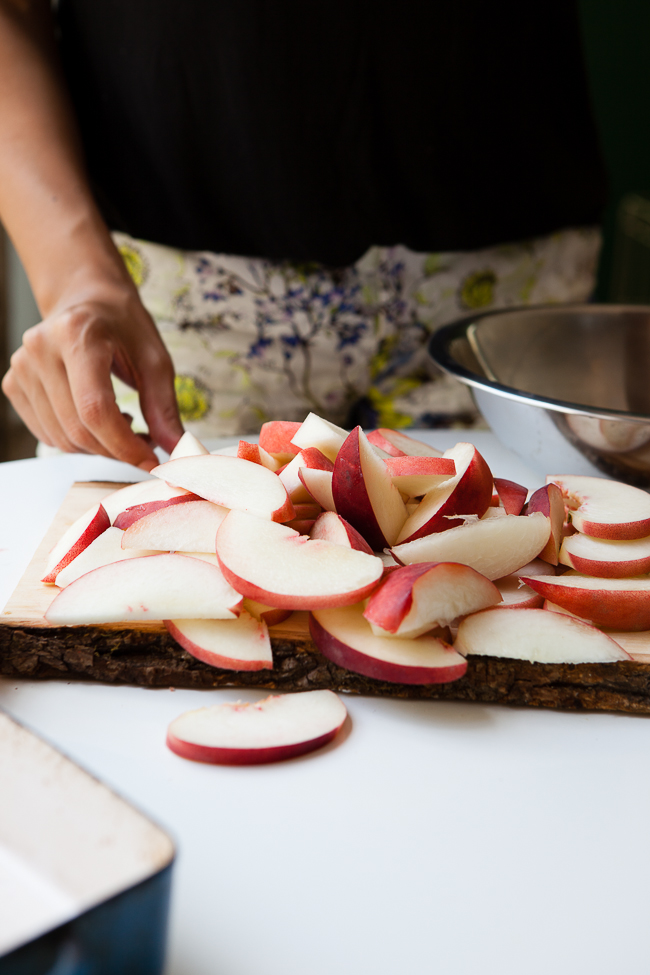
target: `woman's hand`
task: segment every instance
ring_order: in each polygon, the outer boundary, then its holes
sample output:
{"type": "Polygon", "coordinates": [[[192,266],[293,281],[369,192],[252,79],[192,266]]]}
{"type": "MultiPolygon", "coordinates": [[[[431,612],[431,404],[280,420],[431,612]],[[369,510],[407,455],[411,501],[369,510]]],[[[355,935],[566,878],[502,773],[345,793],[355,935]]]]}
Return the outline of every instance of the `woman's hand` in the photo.
{"type": "Polygon", "coordinates": [[[111,372],[139,392],[142,410],[154,442],[170,452],[183,432],[176,406],[172,363],[153,322],[141,303],[135,289],[127,282],[82,288],[76,295],[64,297],[43,321],[25,333],[22,347],[12,356],[10,369],[2,383],[2,389],[34,435],[45,443],[65,451],[95,453],[116,458],[148,470],[158,463],[149,442],[131,431],[129,421],[118,410],[110,378],[111,372]]]}
{"type": "Polygon", "coordinates": [[[175,401],[172,364],[153,322],[145,310],[96,205],[86,175],[79,135],[59,65],[50,0],[0,0],[0,216],[22,259],[44,321],[25,333],[23,346],[14,356],[1,387],[34,434],[46,443],[66,451],[97,452],[149,469],[158,462],[148,441],[134,434],[116,404],[110,378],[111,372],[137,390],[153,441],[170,451],[182,433],[175,401]]]}

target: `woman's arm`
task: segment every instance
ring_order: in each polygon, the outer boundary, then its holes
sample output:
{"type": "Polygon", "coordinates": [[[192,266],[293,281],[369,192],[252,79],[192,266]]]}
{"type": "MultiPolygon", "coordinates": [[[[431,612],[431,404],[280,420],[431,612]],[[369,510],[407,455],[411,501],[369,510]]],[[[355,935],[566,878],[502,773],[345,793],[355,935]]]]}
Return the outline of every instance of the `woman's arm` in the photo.
{"type": "Polygon", "coordinates": [[[92,197],[85,172],[78,135],[57,62],[49,0],[0,0],[0,216],[24,264],[44,321],[25,333],[22,347],[14,355],[1,387],[34,434],[44,442],[67,451],[96,452],[149,468],[157,462],[151,448],[133,432],[116,405],[110,379],[111,371],[139,391],[142,409],[154,441],[170,451],[182,433],[174,395],[172,364],[151,318],[142,305],[92,197]]]}

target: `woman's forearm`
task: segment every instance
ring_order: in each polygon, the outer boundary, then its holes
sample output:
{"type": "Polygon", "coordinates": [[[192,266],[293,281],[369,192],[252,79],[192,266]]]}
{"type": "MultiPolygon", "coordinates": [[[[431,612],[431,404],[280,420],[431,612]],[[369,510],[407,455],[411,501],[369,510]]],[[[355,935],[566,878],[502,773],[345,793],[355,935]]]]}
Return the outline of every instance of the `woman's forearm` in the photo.
{"type": "Polygon", "coordinates": [[[136,389],[154,442],[170,451],[182,433],[175,400],[173,365],[151,318],[142,305],[93,198],[86,175],[74,117],[58,67],[49,0],[0,0],[0,216],[25,266],[44,321],[25,332],[21,348],[15,352],[1,387],[37,438],[62,450],[101,453],[150,469],[157,461],[151,446],[131,431],[129,421],[118,410],[111,383],[111,372],[136,389]]]}
{"type": "Polygon", "coordinates": [[[0,217],[20,254],[43,317],[52,313],[69,292],[82,295],[94,278],[127,282],[126,273],[89,189],[76,127],[58,65],[49,0],[0,0],[0,217]]]}

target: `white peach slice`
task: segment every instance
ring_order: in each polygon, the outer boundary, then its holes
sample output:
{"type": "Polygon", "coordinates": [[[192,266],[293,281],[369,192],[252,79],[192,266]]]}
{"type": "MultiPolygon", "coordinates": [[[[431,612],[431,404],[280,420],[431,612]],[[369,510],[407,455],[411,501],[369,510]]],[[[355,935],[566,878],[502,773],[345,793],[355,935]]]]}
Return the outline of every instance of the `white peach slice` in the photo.
{"type": "Polygon", "coordinates": [[[566,573],[559,576],[538,576],[522,577],[528,586],[535,590],[542,597],[581,618],[589,620],[598,626],[625,631],[641,631],[650,629],[650,577],[630,578],[597,578],[566,573]]]}
{"type": "MultiPolygon", "coordinates": [[[[543,609],[546,611],[554,612],[571,617],[571,618],[580,619],[577,615],[562,607],[547,600],[544,600],[543,605],[543,609]]],[[[586,619],[582,619],[583,622],[593,625],[592,621],[586,619]]]]}
{"type": "Polygon", "coordinates": [[[565,513],[565,507],[560,489],[555,483],[549,483],[533,493],[524,510],[527,515],[539,510],[550,520],[550,534],[546,545],[539,554],[539,558],[553,565],[557,565],[559,561],[559,553],[564,535],[565,513]]]}
{"type": "Polygon", "coordinates": [[[299,471],[299,476],[309,495],[316,502],[326,511],[336,511],[332,488],[333,472],[316,469],[306,468],[301,468],[299,471]]]}
{"type": "Polygon", "coordinates": [[[41,581],[47,584],[54,584],[57,575],[81,553],[99,536],[110,527],[110,521],[104,506],[100,503],[85,512],[67,529],[49,554],[44,575],[41,581]]]}
{"type": "Polygon", "coordinates": [[[425,494],[433,488],[437,487],[456,474],[456,466],[453,458],[435,457],[406,456],[389,458],[384,462],[391,475],[393,483],[403,494],[409,497],[417,497],[425,494]]]}
{"type": "Polygon", "coordinates": [[[274,473],[278,471],[281,465],[275,457],[258,444],[250,443],[246,441],[240,440],[237,449],[237,457],[265,467],[274,473]]]}
{"type": "Polygon", "coordinates": [[[301,448],[315,447],[333,462],[335,461],[338,451],[348,435],[348,431],[313,413],[310,413],[293,436],[292,443],[294,447],[301,448]]]}
{"type": "Polygon", "coordinates": [[[445,642],[435,637],[425,635],[415,639],[395,638],[389,639],[374,634],[369,623],[364,617],[362,605],[353,605],[334,609],[316,610],[310,613],[310,631],[313,639],[321,653],[339,666],[359,674],[382,681],[415,685],[444,683],[459,679],[466,672],[467,662],[445,642]]]}
{"type": "Polygon", "coordinates": [[[113,523],[113,527],[120,529],[124,531],[137,521],[158,510],[165,507],[188,502],[200,500],[198,495],[185,492],[183,494],[168,499],[146,502],[126,508],[117,515],[113,523]]]}
{"type": "Polygon", "coordinates": [[[407,517],[406,509],[398,489],[394,486],[385,463],[376,455],[361,428],[357,426],[349,435],[339,450],[334,467],[332,487],[336,511],[356,528],[374,550],[380,550],[385,546],[394,544],[407,517]]]}
{"type": "Polygon", "coordinates": [[[283,695],[275,695],[254,703],[241,702],[220,704],[187,712],[176,719],[169,725],[166,744],[175,754],[190,760],[222,765],[244,765],[268,763],[292,758],[320,748],[332,740],[345,721],[347,713],[345,706],[334,693],[328,690],[319,690],[283,695]]]}
{"type": "Polygon", "coordinates": [[[211,455],[190,457],[168,462],[153,469],[152,474],[176,486],[192,492],[206,500],[225,507],[246,511],[255,516],[280,522],[290,520],[294,515],[293,506],[279,477],[264,467],[236,457],[211,455]]]}
{"type": "Polygon", "coordinates": [[[161,554],[161,550],[151,550],[131,549],[124,551],[121,546],[123,531],[113,525],[100,535],[56,576],[55,583],[59,588],[64,588],[81,576],[99,567],[123,560],[161,554]]]}
{"type": "Polygon", "coordinates": [[[208,454],[209,450],[190,432],[186,431],[180,438],[170,454],[170,459],[176,459],[189,456],[198,456],[208,454]]]}
{"type": "Polygon", "coordinates": [[[442,532],[463,523],[456,516],[475,514],[480,518],[491,504],[493,480],[488,464],[472,444],[461,442],[445,452],[443,457],[453,459],[456,465],[456,475],[425,495],[418,508],[402,527],[396,544],[408,542],[436,532],[442,532]]]}
{"type": "Polygon", "coordinates": [[[547,542],[550,530],[549,521],[545,516],[538,512],[528,516],[507,515],[473,522],[393,547],[392,554],[402,564],[421,562],[457,562],[470,566],[490,580],[498,579],[510,574],[535,558],[547,542]]]}
{"type": "Polygon", "coordinates": [[[638,539],[650,536],[650,495],[642,490],[620,482],[598,477],[566,475],[548,475],[546,483],[556,483],[561,489],[565,504],[569,510],[572,524],[579,532],[597,538],[617,541],[638,539]]]}
{"type": "MultiPolygon", "coordinates": [[[[490,505],[481,517],[481,520],[485,520],[493,518],[498,518],[508,516],[505,508],[501,506],[490,505]]],[[[475,518],[471,520],[477,520],[475,518]]]]}
{"type": "Polygon", "coordinates": [[[124,533],[122,540],[122,548],[153,549],[161,551],[175,551],[187,553],[202,552],[210,553],[214,551],[217,531],[227,514],[229,509],[205,500],[198,500],[159,509],[133,523],[124,533]]]}
{"type": "Polygon", "coordinates": [[[513,573],[494,582],[502,597],[502,601],[497,608],[541,608],[544,601],[542,597],[527,585],[523,583],[517,573],[513,573]]]}
{"type": "Polygon", "coordinates": [[[467,617],[460,623],[454,646],[460,653],[522,660],[544,664],[614,662],[630,659],[629,655],[613,640],[596,628],[578,619],[540,609],[509,608],[483,611],[467,617]]]}
{"type": "Polygon", "coordinates": [[[198,552],[193,552],[191,553],[181,553],[186,556],[194,558],[199,559],[208,563],[215,566],[219,567],[219,563],[216,554],[216,552],[212,553],[198,552]]]}
{"type": "Polygon", "coordinates": [[[233,620],[217,619],[164,620],[165,626],[174,640],[190,654],[205,663],[218,668],[241,671],[254,671],[273,668],[273,657],[267,624],[258,620],[243,610],[239,617],[233,620]]]}
{"type": "Polygon", "coordinates": [[[316,519],[310,532],[310,539],[319,539],[358,550],[373,555],[373,551],[363,537],[344,518],[332,511],[325,511],[316,519]]]}
{"type": "Polygon", "coordinates": [[[292,438],[298,431],[302,424],[298,421],[271,420],[262,424],[259,437],[259,445],[276,459],[280,464],[288,462],[297,452],[298,448],[291,443],[292,438]]]}
{"type": "Polygon", "coordinates": [[[368,437],[371,442],[393,456],[399,456],[404,455],[409,456],[442,457],[442,452],[433,447],[402,432],[391,428],[379,428],[369,433],[368,437]]]}
{"type": "Polygon", "coordinates": [[[518,515],[520,514],[526,501],[528,490],[527,488],[511,480],[500,478],[494,478],[494,487],[496,491],[500,502],[507,514],[518,515]]]}
{"type": "Polygon", "coordinates": [[[283,622],[293,614],[291,610],[272,607],[254,600],[248,599],[244,599],[242,608],[257,620],[265,623],[269,627],[277,625],[283,622]]]}
{"type": "Polygon", "coordinates": [[[381,560],[371,555],[321,540],[311,540],[283,525],[259,519],[234,509],[228,515],[217,532],[216,554],[225,577],[243,596],[278,608],[303,609],[344,605],[365,598],[373,589],[383,572],[381,560]]]}
{"type": "Polygon", "coordinates": [[[623,578],[650,573],[650,537],[620,541],[597,538],[577,532],[563,539],[559,555],[559,561],[583,574],[608,578],[623,578]]]}
{"type": "Polygon", "coordinates": [[[226,581],[218,568],[201,560],[178,554],[161,554],[142,558],[128,559],[100,567],[78,578],[57,595],[44,616],[50,624],[75,625],[190,618],[203,619],[232,619],[238,615],[243,599],[226,581]]]}
{"type": "Polygon", "coordinates": [[[392,457],[400,457],[407,456],[405,452],[394,446],[390,441],[385,438],[380,430],[377,429],[367,432],[368,439],[375,449],[380,450],[382,453],[392,457]]]}
{"type": "Polygon", "coordinates": [[[523,576],[554,575],[554,569],[546,562],[536,557],[511,573],[519,578],[523,576]]]}
{"type": "Polygon", "coordinates": [[[108,495],[101,500],[112,524],[120,513],[133,506],[154,501],[165,500],[186,495],[190,493],[181,488],[173,487],[160,479],[151,478],[151,479],[127,485],[108,495]]]}
{"type": "Polygon", "coordinates": [[[235,443],[211,450],[209,454],[213,455],[220,456],[239,457],[239,444],[235,443]]]}
{"type": "Polygon", "coordinates": [[[418,563],[394,569],[370,598],[363,615],[370,622],[373,632],[379,636],[415,638],[437,626],[446,626],[458,617],[501,603],[501,596],[496,586],[472,568],[456,563],[418,563]]]}
{"type": "Polygon", "coordinates": [[[334,464],[317,448],[310,447],[299,450],[296,455],[278,474],[287,491],[292,503],[306,503],[312,500],[311,496],[300,479],[299,472],[304,468],[333,472],[334,464]]]}

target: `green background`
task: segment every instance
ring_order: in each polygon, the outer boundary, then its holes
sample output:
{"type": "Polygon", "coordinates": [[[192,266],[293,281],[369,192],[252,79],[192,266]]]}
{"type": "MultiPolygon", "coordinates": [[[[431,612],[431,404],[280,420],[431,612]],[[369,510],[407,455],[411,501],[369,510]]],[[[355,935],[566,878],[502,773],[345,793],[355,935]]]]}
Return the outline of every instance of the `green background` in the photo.
{"type": "MultiPolygon", "coordinates": [[[[617,208],[624,193],[650,191],[650,0],[579,0],[582,23],[585,56],[591,89],[594,112],[610,177],[610,199],[604,219],[605,241],[600,268],[597,297],[601,300],[609,300],[612,263],[612,254],[617,208]]],[[[539,12],[543,16],[543,4],[539,12]]]]}

